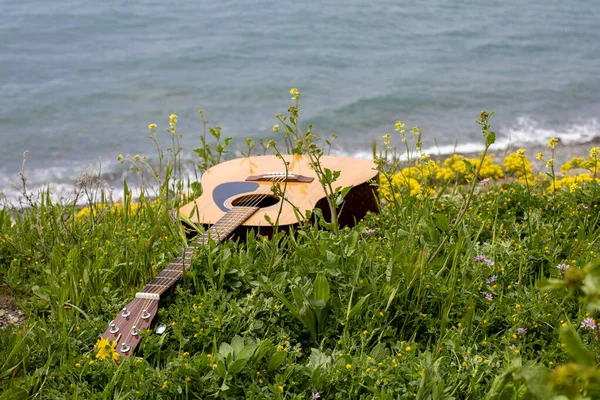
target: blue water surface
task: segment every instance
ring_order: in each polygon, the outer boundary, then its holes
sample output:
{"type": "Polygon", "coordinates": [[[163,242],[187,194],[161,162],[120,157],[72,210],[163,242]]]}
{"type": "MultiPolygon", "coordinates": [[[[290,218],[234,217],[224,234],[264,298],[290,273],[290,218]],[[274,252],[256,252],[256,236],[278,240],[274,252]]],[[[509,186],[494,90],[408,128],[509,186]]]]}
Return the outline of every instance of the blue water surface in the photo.
{"type": "Polygon", "coordinates": [[[118,170],[117,154],[154,155],[146,126],[157,122],[161,135],[168,126],[168,114],[177,113],[188,159],[193,159],[190,149],[198,145],[202,126],[197,111],[202,108],[211,124],[223,125],[223,133],[241,142],[245,137],[273,138],[274,114],[281,113],[291,104],[289,88],[300,88],[304,124],[313,123],[318,134],[338,133],[336,152],[350,154],[368,153],[372,140],[392,130],[397,119],[424,129],[425,147],[434,146],[434,136],[439,147],[482,143],[475,120],[483,108],[494,112],[493,125],[503,141],[542,141],[552,134],[577,143],[600,135],[600,1],[512,0],[478,2],[466,0],[448,1],[423,0],[418,2],[337,0],[322,2],[185,0],[174,2],[144,0],[96,2],[67,0],[0,1],[0,188],[5,192],[18,177],[23,151],[27,150],[31,184],[72,182],[86,165],[101,160],[106,171],[118,170]]]}

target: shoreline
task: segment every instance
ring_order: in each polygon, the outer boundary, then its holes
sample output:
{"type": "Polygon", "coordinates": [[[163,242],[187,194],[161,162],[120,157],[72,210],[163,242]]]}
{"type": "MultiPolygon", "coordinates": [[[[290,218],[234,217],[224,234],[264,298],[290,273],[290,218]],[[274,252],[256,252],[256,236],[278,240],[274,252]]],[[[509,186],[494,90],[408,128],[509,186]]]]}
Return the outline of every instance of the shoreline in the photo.
{"type": "MultiPolygon", "coordinates": [[[[501,164],[503,159],[508,155],[515,152],[520,148],[525,148],[525,154],[532,165],[534,170],[541,172],[546,171],[546,163],[550,157],[551,150],[544,144],[531,144],[519,146],[514,144],[510,144],[506,147],[493,150],[489,150],[488,154],[494,154],[494,162],[501,164]],[[538,152],[544,153],[544,160],[542,161],[535,158],[538,152]]],[[[579,157],[588,158],[591,147],[600,147],[600,137],[596,137],[586,142],[568,143],[559,141],[556,147],[555,154],[555,166],[558,168],[565,163],[574,157],[579,157]]],[[[478,158],[482,151],[469,151],[465,152],[458,151],[454,152],[442,153],[430,152],[432,159],[442,161],[456,154],[461,155],[467,158],[478,158]]],[[[13,210],[23,210],[28,208],[19,207],[17,202],[13,202],[7,195],[4,199],[13,210]]],[[[119,197],[119,186],[107,182],[115,194],[119,197]]],[[[369,152],[365,151],[361,153],[354,153],[354,156],[362,156],[369,159],[372,157],[369,152]]],[[[51,182],[39,188],[35,188],[31,192],[36,193],[38,190],[45,189],[55,184],[51,182]]],[[[0,200],[3,200],[3,193],[0,189],[0,200]]],[[[64,193],[56,193],[60,197],[64,196],[64,193]]],[[[75,186],[75,180],[71,185],[75,186]]]]}
{"type": "MultiPolygon", "coordinates": [[[[494,161],[500,164],[507,155],[515,152],[521,148],[525,149],[525,154],[535,170],[542,171],[546,168],[546,163],[551,157],[551,149],[547,145],[535,144],[528,146],[511,145],[499,151],[488,151],[488,154],[495,154],[494,161]],[[544,154],[544,160],[538,160],[535,155],[540,152],[544,154]]],[[[600,147],[600,136],[587,142],[577,143],[566,143],[559,141],[555,150],[555,165],[558,169],[563,164],[575,157],[579,157],[588,158],[591,147],[600,147]]],[[[455,153],[470,158],[475,158],[479,156],[481,152],[468,152],[464,153],[459,152],[455,153]]],[[[454,154],[442,154],[441,159],[442,161],[454,154]]]]}

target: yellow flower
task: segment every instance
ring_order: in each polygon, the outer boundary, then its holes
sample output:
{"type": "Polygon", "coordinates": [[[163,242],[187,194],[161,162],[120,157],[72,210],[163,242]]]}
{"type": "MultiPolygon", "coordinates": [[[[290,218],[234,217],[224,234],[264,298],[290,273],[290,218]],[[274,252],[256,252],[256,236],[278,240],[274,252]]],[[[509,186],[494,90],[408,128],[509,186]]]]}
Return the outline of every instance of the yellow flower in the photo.
{"type": "Polygon", "coordinates": [[[363,333],[365,335],[369,334],[368,333],[368,330],[364,330],[363,333]]]}
{"type": "Polygon", "coordinates": [[[274,132],[278,132],[279,130],[279,125],[274,125],[272,129],[274,132]]]}
{"type": "Polygon", "coordinates": [[[99,339],[95,346],[97,351],[96,358],[102,360],[109,358],[113,360],[117,360],[119,358],[119,354],[115,351],[116,346],[116,342],[112,342],[107,339],[99,339]]]}
{"type": "Polygon", "coordinates": [[[410,352],[412,350],[410,346],[408,346],[404,349],[408,352],[410,352]]]}
{"type": "Polygon", "coordinates": [[[139,154],[136,154],[134,158],[136,162],[137,161],[140,161],[141,158],[140,158],[139,154]]]}
{"type": "Polygon", "coordinates": [[[187,382],[190,382],[191,380],[191,379],[189,376],[185,378],[186,383],[187,382]]]}
{"type": "Polygon", "coordinates": [[[155,131],[157,127],[157,125],[153,123],[154,124],[150,124],[148,127],[149,130],[155,131]]]}
{"type": "Polygon", "coordinates": [[[405,124],[400,121],[396,121],[395,126],[395,130],[399,132],[403,133],[404,131],[405,124]]]}
{"type": "Polygon", "coordinates": [[[279,385],[278,388],[279,392],[283,392],[284,390],[283,386],[281,385],[279,385]]]}
{"type": "Polygon", "coordinates": [[[274,147],[276,144],[277,143],[273,140],[269,140],[269,142],[267,144],[267,148],[274,147]]]}
{"type": "Polygon", "coordinates": [[[589,153],[589,158],[592,159],[596,159],[600,153],[600,149],[597,147],[592,147],[589,153]]]}
{"type": "Polygon", "coordinates": [[[81,368],[81,364],[79,362],[75,364],[75,367],[79,368],[80,366],[81,368]]]}
{"type": "Polygon", "coordinates": [[[553,150],[555,149],[557,142],[558,144],[559,139],[555,138],[552,138],[548,139],[548,147],[552,149],[553,150]]]}
{"type": "Polygon", "coordinates": [[[554,159],[551,159],[547,161],[546,166],[548,168],[552,168],[554,165],[554,159]]]}
{"type": "Polygon", "coordinates": [[[520,304],[516,304],[515,308],[519,309],[520,308],[521,308],[520,304]]]}
{"type": "Polygon", "coordinates": [[[346,364],[346,369],[349,370],[353,367],[352,366],[351,364],[346,364]]]}
{"type": "Polygon", "coordinates": [[[291,88],[290,90],[290,94],[294,95],[298,94],[298,89],[296,88],[291,88]]]}
{"type": "Polygon", "coordinates": [[[525,149],[521,148],[517,150],[517,154],[520,158],[524,158],[525,156],[525,149]]]}
{"type": "Polygon", "coordinates": [[[544,157],[543,153],[539,152],[536,154],[536,158],[539,160],[543,160],[543,156],[544,157]]]}

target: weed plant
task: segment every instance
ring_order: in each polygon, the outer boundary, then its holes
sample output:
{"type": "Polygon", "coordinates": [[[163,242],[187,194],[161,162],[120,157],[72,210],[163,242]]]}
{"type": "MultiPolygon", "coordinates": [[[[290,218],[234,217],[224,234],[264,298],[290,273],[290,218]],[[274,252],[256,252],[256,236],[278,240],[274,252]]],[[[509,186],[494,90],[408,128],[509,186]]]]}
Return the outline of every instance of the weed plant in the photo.
{"type": "MultiPolygon", "coordinates": [[[[85,199],[85,209],[68,202],[55,203],[47,190],[24,211],[16,214],[8,205],[0,209],[0,281],[9,286],[28,317],[26,324],[0,329],[0,399],[36,398],[359,399],[467,399],[600,398],[598,355],[600,332],[595,319],[600,309],[599,218],[597,192],[598,149],[592,149],[587,159],[571,161],[560,171],[588,167],[588,173],[561,177],[550,162],[547,175],[534,172],[522,149],[497,165],[488,150],[496,138],[490,126],[492,114],[482,113],[479,119],[486,151],[476,160],[455,155],[442,162],[421,152],[421,131],[414,127],[407,136],[400,120],[393,135],[384,135],[382,148],[373,147],[380,174],[380,210],[349,228],[341,228],[317,214],[310,224],[302,219],[293,233],[277,232],[269,238],[250,231],[244,241],[232,240],[200,247],[191,269],[162,300],[157,323],[167,327],[161,335],[146,330],[136,356],[115,362],[112,344],[96,343],[113,315],[188,244],[185,230],[172,211],[202,192],[199,184],[183,178],[176,116],[172,115],[166,135],[171,135],[173,146],[157,153],[157,162],[138,156],[118,157],[146,179],[136,200],[125,182],[123,200],[113,202],[94,176],[79,180],[78,199],[85,199]],[[402,143],[400,152],[392,143],[402,143]]],[[[293,104],[272,129],[283,134],[281,149],[277,142],[261,143],[263,151],[309,153],[318,169],[320,156],[324,153],[311,129],[300,130],[300,92],[292,88],[293,104]]],[[[222,139],[220,127],[209,127],[201,114],[205,129],[198,152],[200,173],[224,157],[231,138],[222,139]]],[[[336,172],[318,170],[332,209],[336,211],[347,191],[335,188],[336,172]]],[[[251,154],[256,143],[249,138],[244,154],[251,154]]],[[[561,147],[550,141],[552,160],[561,147]]],[[[149,127],[156,144],[156,124],[149,127]]]]}

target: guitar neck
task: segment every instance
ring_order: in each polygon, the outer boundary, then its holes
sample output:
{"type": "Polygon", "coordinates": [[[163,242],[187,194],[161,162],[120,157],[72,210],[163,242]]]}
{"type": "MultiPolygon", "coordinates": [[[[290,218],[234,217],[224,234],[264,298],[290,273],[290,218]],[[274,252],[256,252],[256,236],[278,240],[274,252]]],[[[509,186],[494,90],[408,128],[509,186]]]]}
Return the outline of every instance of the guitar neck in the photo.
{"type": "MultiPolygon", "coordinates": [[[[206,245],[211,239],[218,243],[223,241],[238,227],[260,208],[258,207],[235,207],[230,210],[204,233],[194,240],[194,244],[206,245]]],[[[186,270],[189,270],[196,246],[193,245],[186,248],[182,256],[178,257],[167,266],[153,279],[141,289],[140,293],[150,293],[160,295],[173,286],[186,270]]]]}

